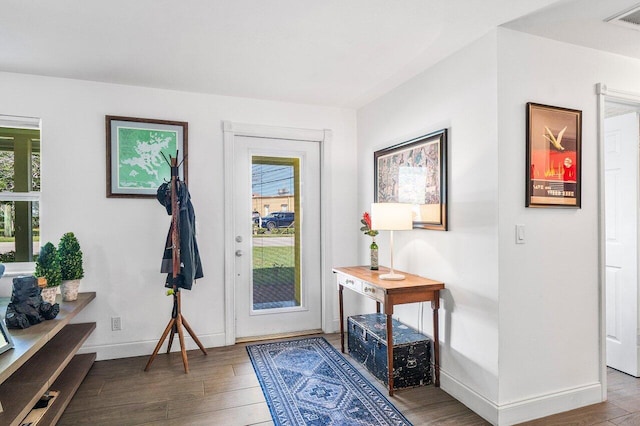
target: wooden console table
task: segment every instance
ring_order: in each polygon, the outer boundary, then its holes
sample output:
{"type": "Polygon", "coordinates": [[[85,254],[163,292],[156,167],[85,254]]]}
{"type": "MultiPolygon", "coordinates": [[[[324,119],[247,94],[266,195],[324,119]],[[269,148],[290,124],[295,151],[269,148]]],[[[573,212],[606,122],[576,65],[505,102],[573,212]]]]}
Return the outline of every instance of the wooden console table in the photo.
{"type": "Polygon", "coordinates": [[[387,268],[382,267],[377,271],[371,270],[368,266],[334,267],[333,271],[337,276],[337,282],[339,293],[339,301],[341,344],[341,350],[344,354],[343,289],[347,288],[376,301],[377,312],[380,313],[380,304],[384,304],[384,313],[386,317],[387,358],[388,372],[388,387],[389,395],[393,397],[393,346],[392,323],[391,319],[394,305],[418,302],[431,301],[433,316],[434,383],[435,387],[440,387],[438,320],[439,298],[439,291],[445,288],[444,283],[400,271],[395,271],[405,275],[405,279],[401,281],[395,281],[383,280],[379,278],[380,274],[390,272],[387,268]]]}
{"type": "MultiPolygon", "coordinates": [[[[76,355],[77,351],[95,328],[95,322],[70,324],[71,319],[95,298],[96,292],[78,293],[78,300],[70,302],[62,302],[59,294],[56,301],[60,304],[60,312],[55,319],[43,321],[26,329],[18,330],[14,329],[8,330],[16,346],[0,355],[0,400],[3,410],[0,414],[0,425],[18,425],[44,393],[49,389],[59,390],[60,394],[53,402],[39,423],[45,425],[55,425],[94,362],[96,353],[76,355]]],[[[0,298],[0,310],[2,322],[10,298],[0,298]]]]}

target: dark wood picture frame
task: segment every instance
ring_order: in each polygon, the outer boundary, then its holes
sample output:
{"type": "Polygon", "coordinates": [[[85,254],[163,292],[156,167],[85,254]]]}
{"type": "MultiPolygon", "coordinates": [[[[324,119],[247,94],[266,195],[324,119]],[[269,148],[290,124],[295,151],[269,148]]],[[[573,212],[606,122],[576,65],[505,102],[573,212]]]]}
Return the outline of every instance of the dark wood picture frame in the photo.
{"type": "Polygon", "coordinates": [[[531,103],[526,104],[526,194],[525,207],[581,208],[581,177],[582,161],[581,157],[582,111],[567,108],[531,103]]]}
{"type": "Polygon", "coordinates": [[[106,197],[136,198],[155,198],[157,189],[162,183],[171,180],[171,168],[164,157],[168,160],[170,156],[177,157],[182,173],[182,180],[188,184],[188,122],[117,116],[106,115],[105,119],[106,129],[106,197]]]}
{"type": "Polygon", "coordinates": [[[374,181],[375,189],[374,200],[379,203],[390,202],[410,203],[414,205],[414,229],[448,230],[447,186],[447,145],[448,133],[447,128],[391,146],[374,152],[374,181]]]}

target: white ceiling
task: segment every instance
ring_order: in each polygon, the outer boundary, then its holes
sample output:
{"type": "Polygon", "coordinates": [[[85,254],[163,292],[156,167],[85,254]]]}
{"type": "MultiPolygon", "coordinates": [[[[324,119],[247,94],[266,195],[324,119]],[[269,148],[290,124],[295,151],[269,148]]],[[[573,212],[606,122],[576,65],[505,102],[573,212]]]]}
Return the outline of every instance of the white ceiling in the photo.
{"type": "Polygon", "coordinates": [[[637,0],[247,0],[110,0],[106,1],[76,0],[35,1],[31,0],[0,0],[0,71],[34,74],[225,95],[348,107],[359,107],[400,84],[496,27],[513,20],[508,27],[570,42],[640,57],[640,32],[601,23],[602,19],[633,5],[637,0]]]}
{"type": "Polygon", "coordinates": [[[611,52],[640,59],[640,26],[635,27],[635,29],[605,22],[605,20],[631,8],[640,6],[639,0],[574,0],[570,1],[562,1],[542,11],[537,12],[504,25],[505,27],[569,43],[611,52]]]}

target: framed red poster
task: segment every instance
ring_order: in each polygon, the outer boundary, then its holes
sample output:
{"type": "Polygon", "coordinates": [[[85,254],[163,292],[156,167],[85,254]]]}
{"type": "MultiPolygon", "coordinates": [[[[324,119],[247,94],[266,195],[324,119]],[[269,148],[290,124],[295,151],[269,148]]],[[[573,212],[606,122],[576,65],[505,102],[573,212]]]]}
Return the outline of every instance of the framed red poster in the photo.
{"type": "Polygon", "coordinates": [[[526,207],[548,207],[581,208],[581,119],[582,111],[533,103],[527,103],[527,137],[526,160],[526,207]]]}

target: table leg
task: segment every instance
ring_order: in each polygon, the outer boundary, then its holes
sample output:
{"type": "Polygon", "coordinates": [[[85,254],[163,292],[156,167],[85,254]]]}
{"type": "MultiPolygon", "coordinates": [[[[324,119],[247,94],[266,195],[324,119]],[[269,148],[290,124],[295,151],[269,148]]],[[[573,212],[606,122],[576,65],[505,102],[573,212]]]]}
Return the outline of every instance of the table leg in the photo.
{"type": "Polygon", "coordinates": [[[340,324],[341,346],[341,352],[345,354],[344,341],[344,330],[343,309],[343,286],[339,284],[339,318],[340,324]]]}
{"type": "Polygon", "coordinates": [[[440,377],[439,354],[439,325],[438,321],[439,315],[438,316],[439,302],[439,292],[437,289],[434,293],[434,298],[431,303],[433,312],[433,325],[434,329],[433,334],[434,338],[434,342],[433,346],[434,350],[434,383],[435,387],[440,387],[440,377]]]}
{"type": "Polygon", "coordinates": [[[394,381],[393,376],[393,346],[392,323],[392,315],[387,313],[386,317],[387,351],[388,378],[388,384],[389,396],[393,396],[394,381]]]}

